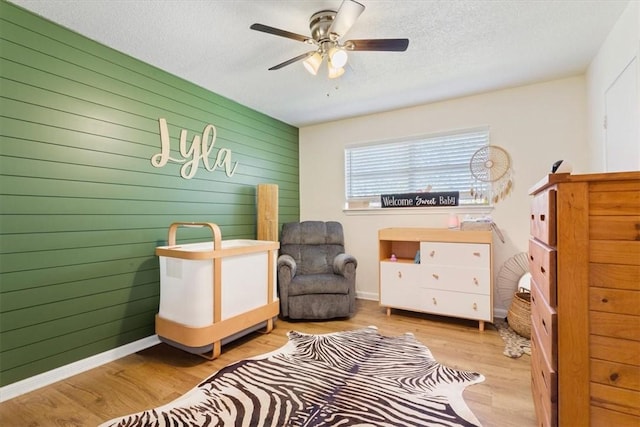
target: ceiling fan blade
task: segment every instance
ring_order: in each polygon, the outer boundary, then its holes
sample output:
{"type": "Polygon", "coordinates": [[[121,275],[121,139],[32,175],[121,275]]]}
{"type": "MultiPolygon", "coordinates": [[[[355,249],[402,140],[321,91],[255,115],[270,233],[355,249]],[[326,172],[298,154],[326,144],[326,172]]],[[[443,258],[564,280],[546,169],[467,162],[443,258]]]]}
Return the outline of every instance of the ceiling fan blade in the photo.
{"type": "Polygon", "coordinates": [[[250,29],[263,32],[270,34],[292,39],[303,42],[311,41],[312,39],[310,37],[298,34],[261,24],[255,23],[250,26],[250,29]]]}
{"type": "Polygon", "coordinates": [[[274,66],[268,69],[269,70],[277,70],[282,68],[293,63],[307,58],[313,55],[317,51],[312,51],[305,53],[290,59],[274,66]]]}
{"type": "Polygon", "coordinates": [[[407,39],[364,39],[360,40],[350,40],[345,42],[344,45],[348,50],[359,51],[404,51],[408,48],[409,40],[407,39]]]}
{"type": "Polygon", "coordinates": [[[353,0],[344,0],[337,12],[328,32],[336,34],[340,37],[345,35],[365,9],[365,6],[353,0]]]}

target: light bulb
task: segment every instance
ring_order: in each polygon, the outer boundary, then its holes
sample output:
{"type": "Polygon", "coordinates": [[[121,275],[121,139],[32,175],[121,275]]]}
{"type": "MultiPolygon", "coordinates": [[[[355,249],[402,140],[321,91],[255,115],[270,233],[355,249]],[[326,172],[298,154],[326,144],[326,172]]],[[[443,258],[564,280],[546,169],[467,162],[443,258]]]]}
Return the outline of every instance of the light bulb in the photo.
{"type": "Polygon", "coordinates": [[[329,50],[329,58],[334,68],[340,68],[347,64],[348,57],[347,52],[341,48],[333,47],[329,50]]]}
{"type": "Polygon", "coordinates": [[[332,79],[339,77],[344,74],[345,70],[341,66],[340,68],[336,68],[332,66],[331,62],[330,61],[328,68],[328,76],[331,80],[332,79]]]}
{"type": "Polygon", "coordinates": [[[322,56],[317,52],[303,61],[303,64],[307,71],[313,75],[316,75],[321,64],[322,60],[322,56]]]}

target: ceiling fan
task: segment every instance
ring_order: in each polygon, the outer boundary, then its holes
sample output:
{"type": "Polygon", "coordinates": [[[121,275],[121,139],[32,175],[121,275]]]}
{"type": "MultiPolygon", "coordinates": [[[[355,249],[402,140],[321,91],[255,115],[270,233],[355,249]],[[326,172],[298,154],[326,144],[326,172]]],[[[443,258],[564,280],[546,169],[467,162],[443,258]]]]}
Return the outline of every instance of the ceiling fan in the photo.
{"type": "Polygon", "coordinates": [[[348,59],[347,51],[405,51],[410,41],[406,38],[398,39],[379,39],[341,40],[364,10],[365,6],[353,0],[344,0],[338,10],[322,10],[315,13],[311,16],[309,25],[311,33],[310,37],[265,25],[256,23],[250,26],[251,29],[299,41],[314,46],[314,49],[269,68],[269,70],[277,70],[296,62],[302,60],[305,67],[311,74],[316,75],[324,59],[327,59],[329,78],[335,78],[344,74],[344,67],[348,59]]]}

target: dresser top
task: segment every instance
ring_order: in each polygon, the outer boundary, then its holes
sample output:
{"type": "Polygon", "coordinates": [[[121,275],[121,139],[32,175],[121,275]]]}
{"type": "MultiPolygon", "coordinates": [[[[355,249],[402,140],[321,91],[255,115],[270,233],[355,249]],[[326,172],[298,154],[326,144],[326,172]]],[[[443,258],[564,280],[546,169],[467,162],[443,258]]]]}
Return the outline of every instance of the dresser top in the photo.
{"type": "Polygon", "coordinates": [[[465,230],[441,228],[414,228],[400,227],[398,228],[388,228],[380,229],[378,233],[379,240],[398,241],[429,241],[463,243],[492,243],[492,231],[478,230],[465,230]]]}
{"type": "Polygon", "coordinates": [[[529,194],[534,194],[549,187],[559,183],[574,182],[622,181],[636,180],[640,180],[640,171],[632,171],[628,172],[614,172],[606,173],[584,174],[571,174],[567,173],[551,174],[546,176],[529,189],[529,194]]]}

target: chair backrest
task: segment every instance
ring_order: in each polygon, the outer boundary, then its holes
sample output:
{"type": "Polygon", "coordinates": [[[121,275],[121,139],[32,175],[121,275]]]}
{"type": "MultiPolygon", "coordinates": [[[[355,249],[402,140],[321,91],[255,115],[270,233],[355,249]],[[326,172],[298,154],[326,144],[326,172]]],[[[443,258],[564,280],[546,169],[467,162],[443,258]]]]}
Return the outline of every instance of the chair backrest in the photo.
{"type": "Polygon", "coordinates": [[[338,222],[332,221],[325,222],[321,221],[303,221],[283,224],[280,242],[280,254],[287,254],[293,257],[297,264],[296,274],[320,274],[333,272],[333,259],[339,254],[344,252],[344,241],[342,225],[338,222]]]}

